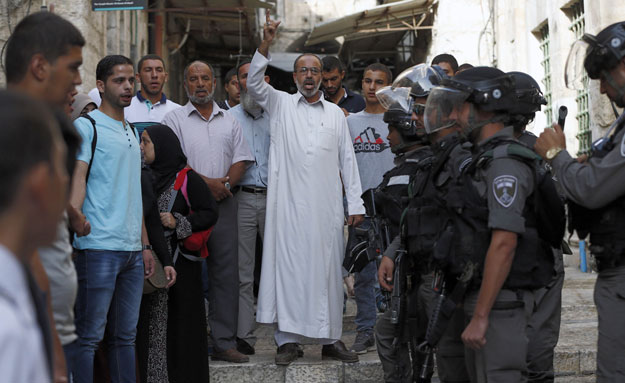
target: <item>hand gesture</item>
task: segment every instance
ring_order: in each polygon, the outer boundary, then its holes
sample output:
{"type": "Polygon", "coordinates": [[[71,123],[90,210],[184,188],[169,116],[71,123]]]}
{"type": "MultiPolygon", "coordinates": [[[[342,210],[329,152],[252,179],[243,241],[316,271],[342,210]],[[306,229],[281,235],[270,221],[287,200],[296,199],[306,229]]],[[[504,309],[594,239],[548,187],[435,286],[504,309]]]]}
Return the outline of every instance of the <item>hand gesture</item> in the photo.
{"type": "Polygon", "coordinates": [[[364,215],[360,214],[358,215],[351,215],[348,217],[347,224],[350,226],[358,227],[364,220],[364,215]]]}
{"type": "Polygon", "coordinates": [[[172,266],[165,266],[164,269],[165,274],[168,281],[169,281],[166,287],[168,288],[175,284],[177,276],[177,274],[175,270],[172,266]]]}
{"type": "Polygon", "coordinates": [[[229,177],[227,175],[226,177],[209,179],[210,178],[206,178],[205,181],[216,201],[220,201],[226,198],[233,196],[230,190],[226,189],[225,183],[229,181],[229,177]]]}
{"type": "Polygon", "coordinates": [[[486,332],[489,324],[488,318],[478,318],[474,316],[471,320],[469,324],[465,329],[461,336],[461,338],[466,347],[470,348],[474,350],[478,350],[485,346],[486,342],[486,332]]]}
{"type": "Polygon", "coordinates": [[[270,16],[270,12],[267,8],[266,13],[266,22],[263,29],[264,33],[263,36],[263,40],[268,43],[271,43],[274,39],[276,35],[278,26],[279,26],[281,22],[279,21],[277,22],[273,20],[271,20],[270,16]]]}
{"type": "Polygon", "coordinates": [[[546,160],[546,154],[550,149],[555,148],[561,148],[566,149],[566,141],[565,136],[560,126],[556,123],[553,124],[553,129],[545,129],[540,135],[536,142],[534,148],[536,152],[542,157],[546,160]]]}
{"type": "Polygon", "coordinates": [[[72,229],[75,233],[76,237],[81,237],[90,234],[91,228],[90,224],[85,215],[81,212],[76,210],[74,214],[70,215],[70,225],[72,229]]]}
{"type": "Polygon", "coordinates": [[[393,260],[383,255],[378,272],[378,279],[380,286],[384,289],[388,291],[392,291],[393,287],[392,282],[393,282],[394,264],[393,260]]]}
{"type": "Polygon", "coordinates": [[[144,265],[144,277],[145,279],[149,278],[154,275],[155,269],[155,262],[151,250],[144,250],[143,249],[142,254],[144,265]]]}
{"type": "Polygon", "coordinates": [[[164,227],[171,229],[175,229],[176,227],[176,220],[172,214],[168,212],[161,212],[160,215],[161,222],[164,227]]]}

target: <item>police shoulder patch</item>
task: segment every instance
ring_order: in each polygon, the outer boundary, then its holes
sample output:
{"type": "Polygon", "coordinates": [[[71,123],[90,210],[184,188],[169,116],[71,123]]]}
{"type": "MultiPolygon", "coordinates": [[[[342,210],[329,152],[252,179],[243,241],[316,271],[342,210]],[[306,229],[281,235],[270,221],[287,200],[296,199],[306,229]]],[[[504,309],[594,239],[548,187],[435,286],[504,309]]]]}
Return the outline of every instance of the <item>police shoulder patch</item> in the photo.
{"type": "Polygon", "coordinates": [[[509,175],[502,175],[495,178],[492,185],[493,189],[493,193],[495,198],[502,206],[507,208],[514,202],[516,195],[517,191],[517,187],[518,181],[516,177],[509,175]]]}

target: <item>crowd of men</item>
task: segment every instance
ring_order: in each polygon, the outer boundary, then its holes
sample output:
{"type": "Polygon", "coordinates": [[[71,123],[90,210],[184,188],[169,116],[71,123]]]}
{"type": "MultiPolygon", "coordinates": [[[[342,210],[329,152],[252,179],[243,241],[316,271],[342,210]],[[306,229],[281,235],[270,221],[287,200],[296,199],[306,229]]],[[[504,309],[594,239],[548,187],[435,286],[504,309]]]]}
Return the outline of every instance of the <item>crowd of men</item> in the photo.
{"type": "MultiPolygon", "coordinates": [[[[107,374],[112,382],[147,381],[202,381],[208,378],[207,315],[213,359],[245,364],[255,352],[256,323],[273,324],[277,365],[288,365],[305,354],[301,344],[322,344],[321,357],[354,364],[360,355],[376,347],[388,382],[429,382],[436,365],[441,382],[553,382],[553,355],[559,337],[566,203],[572,229],[589,240],[599,274],[594,294],[599,318],[597,382],[625,381],[625,329],[622,325],[625,246],[625,185],[619,177],[625,170],[625,114],[618,117],[606,135],[595,143],[591,155],[574,159],[568,154],[561,121],[537,137],[524,130],[546,102],[536,81],[525,73],[459,64],[453,56],[443,53],[428,64],[413,65],[395,78],[385,64],[373,63],[363,71],[361,96],[342,84],[347,70],[338,58],[303,54],[294,61],[293,78],[299,92],[291,94],[273,88],[265,72],[279,24],[267,15],[262,41],[252,59],[243,61],[225,75],[225,101],[213,99],[217,82],[212,64],[201,60],[189,62],[181,76],[189,102],[179,106],[162,92],[168,75],[163,59],[150,53],[135,63],[120,54],[103,57],[95,68],[97,85],[90,95],[78,94],[84,37],[70,22],[49,12],[38,12],[22,19],[7,43],[5,68],[8,90],[0,91],[2,191],[0,197],[0,349],[0,375],[9,382],[91,382],[100,377],[96,355],[106,349],[107,374]],[[167,290],[177,283],[189,299],[168,298],[178,305],[192,305],[192,297],[204,296],[208,306],[184,312],[197,318],[201,328],[169,329],[159,303],[144,289],[160,269],[167,283],[158,290],[167,301],[167,290]],[[142,183],[142,169],[162,174],[154,159],[169,153],[167,145],[182,151],[176,158],[198,174],[206,205],[178,185],[178,168],[164,184],[142,183]],[[354,272],[357,337],[349,348],[341,342],[347,269],[354,272]],[[184,254],[179,247],[160,249],[155,236],[175,235],[178,242],[213,225],[196,256],[184,254]],[[157,235],[147,221],[146,192],[160,192],[157,235]],[[254,292],[257,239],[262,239],[262,262],[257,299],[254,292]],[[177,190],[185,193],[187,215],[172,212],[177,190]],[[200,341],[182,345],[182,355],[171,338],[187,332],[200,341]],[[148,340],[139,340],[136,329],[149,311],[148,340]],[[167,144],[157,141],[155,127],[166,130],[167,144]],[[203,225],[191,210],[206,206],[203,225]],[[349,226],[349,241],[345,246],[344,226],[349,226]]],[[[568,87],[580,83],[584,76],[601,81],[600,89],[617,107],[625,107],[625,22],[610,25],[595,36],[586,35],[573,47],[566,70],[568,87]]]]}

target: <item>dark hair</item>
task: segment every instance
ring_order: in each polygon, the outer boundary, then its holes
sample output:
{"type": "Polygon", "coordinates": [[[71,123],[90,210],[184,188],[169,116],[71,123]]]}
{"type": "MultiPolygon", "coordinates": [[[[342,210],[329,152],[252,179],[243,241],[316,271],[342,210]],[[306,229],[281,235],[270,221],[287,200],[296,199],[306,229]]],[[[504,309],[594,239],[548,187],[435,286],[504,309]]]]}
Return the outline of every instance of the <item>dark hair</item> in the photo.
{"type": "Polygon", "coordinates": [[[237,76],[237,81],[238,79],[238,74],[237,67],[232,67],[226,74],[224,80],[224,86],[228,83],[229,83],[231,79],[233,76],[237,76]]]}
{"type": "Polygon", "coordinates": [[[311,53],[303,53],[296,58],[293,65],[293,71],[296,72],[297,70],[297,64],[300,59],[305,56],[312,56],[316,58],[320,62],[322,69],[323,67],[323,62],[320,57],[315,54],[311,53]]]}
{"type": "Polygon", "coordinates": [[[6,48],[5,69],[6,78],[8,83],[17,83],[23,79],[27,71],[29,62],[35,54],[42,54],[49,63],[54,64],[59,57],[68,53],[72,46],[84,47],[85,41],[81,33],[72,23],[53,13],[47,12],[37,12],[26,17],[20,21],[9,38],[6,48]]]}
{"type": "Polygon", "coordinates": [[[137,68],[137,74],[141,71],[144,61],[149,60],[159,60],[162,64],[164,69],[166,68],[163,59],[159,56],[155,54],[148,54],[144,56],[138,61],[137,68]]]}
{"type": "Polygon", "coordinates": [[[345,68],[341,61],[336,57],[334,56],[325,56],[322,60],[322,68],[323,72],[328,72],[332,71],[336,69],[340,72],[346,71],[345,70],[345,68]]]}
{"type": "Polygon", "coordinates": [[[190,66],[196,63],[201,63],[208,66],[211,73],[211,75],[214,79],[214,73],[215,73],[213,68],[212,65],[207,62],[203,60],[193,60],[184,68],[183,75],[183,81],[186,81],[188,73],[190,66]]]}
{"type": "Polygon", "coordinates": [[[120,55],[109,55],[106,56],[98,62],[96,70],[96,79],[101,81],[106,82],[108,78],[112,75],[114,70],[113,68],[118,65],[127,65],[134,66],[132,61],[128,58],[124,56],[120,55]]]}
{"type": "Polygon", "coordinates": [[[431,63],[431,65],[435,65],[444,62],[448,63],[451,67],[454,73],[458,70],[458,65],[457,61],[453,55],[444,53],[445,54],[440,54],[434,57],[431,63]]]}
{"type": "Polygon", "coordinates": [[[239,76],[239,72],[240,70],[244,65],[251,64],[251,60],[249,59],[244,59],[243,61],[239,63],[240,64],[236,67],[236,71],[237,79],[239,76]]]}
{"type": "Polygon", "coordinates": [[[392,74],[390,70],[386,65],[379,63],[374,63],[369,65],[365,68],[363,72],[363,76],[368,71],[380,71],[384,73],[385,73],[387,79],[387,83],[391,85],[393,78],[392,74]]]}
{"type": "Polygon", "coordinates": [[[475,67],[471,64],[467,63],[463,63],[463,64],[459,66],[456,72],[465,70],[470,69],[475,67]]]}
{"type": "Polygon", "coordinates": [[[36,165],[42,162],[50,162],[54,137],[54,129],[58,129],[54,118],[47,107],[42,103],[19,93],[7,90],[0,90],[0,114],[2,118],[0,122],[0,175],[0,212],[4,212],[12,203],[18,186],[23,176],[36,165]]]}

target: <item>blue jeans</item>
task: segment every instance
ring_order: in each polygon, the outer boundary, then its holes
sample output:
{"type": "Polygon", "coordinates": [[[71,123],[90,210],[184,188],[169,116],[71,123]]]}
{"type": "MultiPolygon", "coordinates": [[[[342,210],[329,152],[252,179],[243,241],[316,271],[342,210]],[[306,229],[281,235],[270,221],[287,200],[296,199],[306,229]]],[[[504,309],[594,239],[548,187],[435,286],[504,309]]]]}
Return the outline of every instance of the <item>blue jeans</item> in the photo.
{"type": "Polygon", "coordinates": [[[143,259],[140,251],[82,250],[75,259],[79,285],[75,309],[76,319],[76,330],[79,337],[79,354],[74,361],[73,373],[74,383],[93,383],[93,375],[94,355],[99,342],[103,339],[106,327],[109,347],[108,362],[112,382],[132,382],[136,381],[135,368],[135,338],[143,287],[144,273],[143,259]]]}
{"type": "Polygon", "coordinates": [[[361,271],[355,274],[354,292],[357,309],[355,320],[356,327],[358,332],[373,332],[376,320],[376,299],[375,286],[377,279],[377,272],[376,261],[371,261],[361,271]]]}
{"type": "Polygon", "coordinates": [[[68,376],[68,382],[71,383],[73,382],[73,371],[76,366],[76,361],[80,354],[79,342],[78,338],[72,342],[68,344],[62,346],[63,348],[66,364],[68,376]]]}

